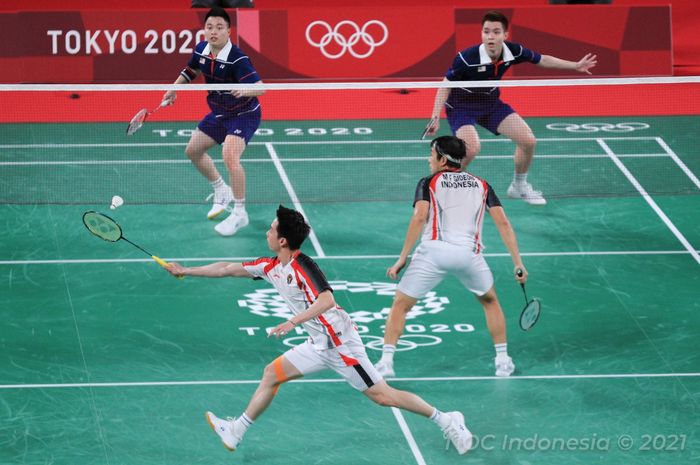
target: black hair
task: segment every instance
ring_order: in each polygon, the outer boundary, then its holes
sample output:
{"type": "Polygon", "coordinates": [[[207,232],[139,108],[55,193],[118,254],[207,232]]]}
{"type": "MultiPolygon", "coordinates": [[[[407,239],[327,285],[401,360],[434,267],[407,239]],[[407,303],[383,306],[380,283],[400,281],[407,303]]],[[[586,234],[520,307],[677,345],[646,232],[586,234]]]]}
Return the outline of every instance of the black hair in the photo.
{"type": "Polygon", "coordinates": [[[442,136],[434,139],[431,143],[431,148],[434,148],[439,158],[445,157],[447,160],[447,165],[453,167],[461,167],[461,162],[466,156],[466,143],[461,139],[454,136],[442,136]]]}
{"type": "Polygon", "coordinates": [[[219,7],[212,7],[208,12],[205,17],[205,22],[210,17],[220,17],[224,19],[227,23],[230,29],[231,22],[230,18],[227,12],[223,8],[219,7]]]}
{"type": "Polygon", "coordinates": [[[277,230],[278,236],[286,239],[290,249],[295,250],[299,249],[304,241],[308,236],[310,232],[310,226],[306,223],[302,214],[296,210],[290,209],[280,205],[277,210],[276,214],[278,222],[277,230]]]}
{"type": "Polygon", "coordinates": [[[481,25],[488,21],[491,22],[501,22],[503,26],[504,31],[508,31],[509,23],[508,18],[502,13],[498,11],[492,10],[486,13],[482,19],[481,25]]]}

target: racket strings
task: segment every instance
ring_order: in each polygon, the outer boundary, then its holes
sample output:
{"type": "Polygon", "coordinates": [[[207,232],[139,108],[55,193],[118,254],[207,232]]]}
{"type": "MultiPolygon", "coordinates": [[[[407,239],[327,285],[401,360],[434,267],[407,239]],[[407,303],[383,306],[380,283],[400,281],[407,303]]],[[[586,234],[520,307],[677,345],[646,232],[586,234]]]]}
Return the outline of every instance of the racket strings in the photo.
{"type": "Polygon", "coordinates": [[[142,127],[148,114],[148,110],[144,108],[139,111],[131,120],[128,126],[127,131],[127,135],[131,135],[135,132],[142,127]]]}
{"type": "Polygon", "coordinates": [[[122,231],[118,224],[110,218],[96,212],[88,212],[83,215],[83,221],[88,230],[93,234],[104,240],[111,242],[115,242],[122,238],[122,231]]]}

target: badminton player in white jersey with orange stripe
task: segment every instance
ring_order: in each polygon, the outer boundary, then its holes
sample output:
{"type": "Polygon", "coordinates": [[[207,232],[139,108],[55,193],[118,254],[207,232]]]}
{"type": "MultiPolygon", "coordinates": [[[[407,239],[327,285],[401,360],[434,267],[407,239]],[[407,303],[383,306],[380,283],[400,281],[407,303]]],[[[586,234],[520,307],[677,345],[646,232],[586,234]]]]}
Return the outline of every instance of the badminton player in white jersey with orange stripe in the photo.
{"type": "Polygon", "coordinates": [[[493,285],[493,276],[483,256],[482,227],[485,212],[489,212],[513,260],[515,279],[523,284],[527,279],[527,272],[522,262],[514,232],[494,191],[487,182],[469,173],[461,171],[461,165],[466,153],[465,141],[453,136],[444,136],[432,140],[429,162],[431,175],[420,180],[416,190],[413,213],[399,259],[386,272],[394,280],[406,264],[409,254],[418,240],[421,239],[409,266],[400,281],[386,325],[382,357],[375,367],[385,377],[394,377],[393,357],[405,324],[406,315],[420,298],[437,286],[448,273],[453,274],[482,304],[486,318],[486,322],[494,343],[496,352],[495,365],[497,376],[510,376],[515,368],[507,350],[505,319],[493,285]],[[522,276],[518,276],[517,270],[522,270],[522,276]]]}
{"type": "Polygon", "coordinates": [[[167,269],[174,276],[243,277],[265,280],[272,284],[293,313],[293,317],[272,329],[269,335],[284,336],[300,324],[309,335],[307,341],[287,351],[265,367],[262,378],[247,407],[238,418],[223,420],[210,412],[206,413],[207,421],[221,439],[226,448],[232,451],[236,449],[248,429],[268,407],[284,382],[326,369],[333,369],[355,388],[380,405],[401,408],[429,418],[438,425],[460,454],[466,453],[472,446],[472,435],[466,427],[462,413],[456,411],[443,413],[415,394],[390,387],[376,370],[368,358],[358,332],[346,312],[335,303],[332,290],[324,275],[314,261],[299,250],[311,230],[299,212],[280,206],[267,234],[268,245],[276,256],[242,263],[219,262],[200,267],[186,268],[172,262],[167,269]]]}

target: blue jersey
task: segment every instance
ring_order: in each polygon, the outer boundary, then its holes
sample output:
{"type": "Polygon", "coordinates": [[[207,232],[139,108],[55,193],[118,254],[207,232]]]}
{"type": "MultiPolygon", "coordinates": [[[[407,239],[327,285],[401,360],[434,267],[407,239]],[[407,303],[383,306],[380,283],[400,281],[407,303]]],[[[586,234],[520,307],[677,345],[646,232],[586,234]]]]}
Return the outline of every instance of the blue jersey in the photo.
{"type": "MultiPolygon", "coordinates": [[[[195,48],[186,68],[180,73],[189,83],[197,76],[196,72],[200,71],[208,84],[222,84],[226,83],[237,84],[250,84],[261,81],[250,60],[239,48],[232,44],[230,40],[215,58],[211,53],[209,44],[205,41],[200,42],[195,48]]],[[[257,97],[236,98],[228,91],[209,91],[207,102],[213,113],[220,115],[238,115],[255,110],[260,106],[257,97]]]]}
{"type": "MultiPolygon", "coordinates": [[[[527,62],[535,64],[539,63],[541,59],[541,54],[528,49],[519,44],[508,42],[504,42],[503,50],[501,55],[495,62],[489,57],[483,44],[467,48],[458,53],[445,76],[449,81],[473,81],[500,80],[512,65],[527,62]]],[[[453,106],[459,106],[465,103],[475,103],[498,98],[501,90],[497,87],[489,88],[481,87],[479,88],[452,88],[446,104],[453,106]]]]}

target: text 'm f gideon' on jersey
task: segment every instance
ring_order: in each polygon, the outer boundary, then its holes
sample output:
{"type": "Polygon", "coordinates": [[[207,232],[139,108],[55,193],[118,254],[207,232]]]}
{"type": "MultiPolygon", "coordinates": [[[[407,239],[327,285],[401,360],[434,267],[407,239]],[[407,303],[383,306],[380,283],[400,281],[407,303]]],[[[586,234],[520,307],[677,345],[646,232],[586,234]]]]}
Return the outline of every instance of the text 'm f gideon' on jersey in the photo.
{"type": "Polygon", "coordinates": [[[441,187],[446,188],[476,188],[481,187],[479,180],[465,173],[443,173],[443,176],[441,180],[441,187]]]}

